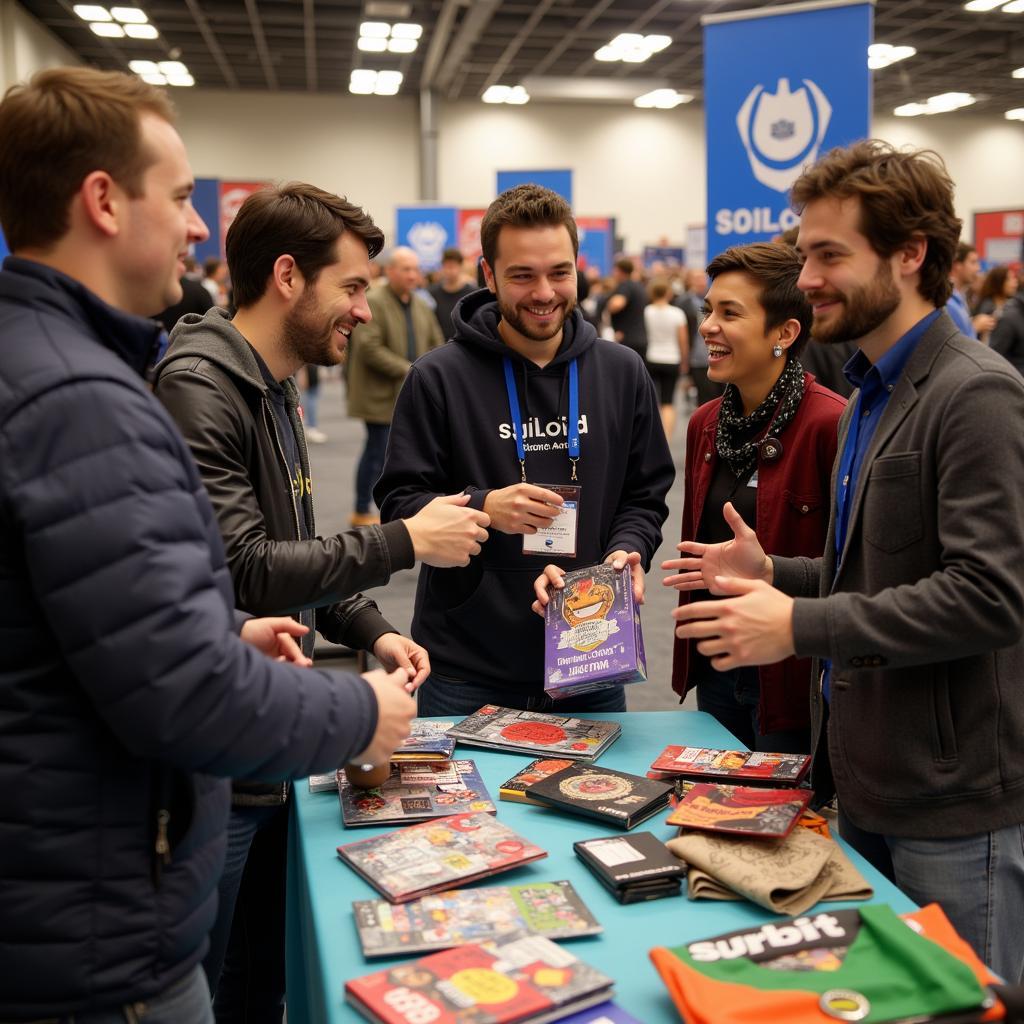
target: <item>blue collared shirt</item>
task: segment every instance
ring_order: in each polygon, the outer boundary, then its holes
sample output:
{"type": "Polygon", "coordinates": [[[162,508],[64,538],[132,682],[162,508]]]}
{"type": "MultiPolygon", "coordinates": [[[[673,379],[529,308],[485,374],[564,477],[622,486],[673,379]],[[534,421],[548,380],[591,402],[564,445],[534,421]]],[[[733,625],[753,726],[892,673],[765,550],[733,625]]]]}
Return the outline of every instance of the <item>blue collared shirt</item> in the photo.
{"type": "Polygon", "coordinates": [[[974,327],[965,298],[958,290],[954,289],[945,308],[947,312],[961,331],[969,337],[976,339],[977,333],[974,327]]]}
{"type": "MultiPolygon", "coordinates": [[[[866,453],[893,391],[921,337],[940,315],[941,310],[936,309],[916,324],[873,365],[859,348],[843,368],[844,375],[859,392],[841,455],[836,485],[836,527],[835,531],[836,569],[838,573],[845,545],[853,496],[866,453]]],[[[830,666],[826,665],[823,685],[826,700],[829,694],[830,666]]]]}

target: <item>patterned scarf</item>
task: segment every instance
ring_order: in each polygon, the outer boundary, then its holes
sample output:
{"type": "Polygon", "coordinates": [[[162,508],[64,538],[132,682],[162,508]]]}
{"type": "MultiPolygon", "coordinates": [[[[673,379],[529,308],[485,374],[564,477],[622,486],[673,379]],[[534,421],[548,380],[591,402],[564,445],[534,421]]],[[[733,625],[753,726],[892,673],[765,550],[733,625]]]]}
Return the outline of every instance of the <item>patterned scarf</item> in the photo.
{"type": "Polygon", "coordinates": [[[763,402],[748,416],[744,416],[742,402],[737,388],[731,383],[726,386],[719,410],[715,446],[718,456],[726,461],[737,478],[747,475],[756,464],[758,455],[757,444],[765,433],[778,437],[793,418],[804,394],[804,369],[797,358],[788,360],[780,376],[763,402]]]}

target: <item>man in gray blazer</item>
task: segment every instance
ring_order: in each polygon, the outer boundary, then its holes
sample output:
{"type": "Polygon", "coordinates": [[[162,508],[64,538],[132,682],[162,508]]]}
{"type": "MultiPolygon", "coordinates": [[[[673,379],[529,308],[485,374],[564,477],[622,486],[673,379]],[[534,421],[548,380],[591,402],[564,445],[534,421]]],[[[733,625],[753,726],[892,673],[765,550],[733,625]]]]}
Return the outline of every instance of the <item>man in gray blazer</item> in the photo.
{"type": "Polygon", "coordinates": [[[802,213],[798,244],[806,260],[799,283],[814,309],[813,338],[822,344],[856,339],[859,349],[844,370],[857,388],[841,422],[828,537],[823,559],[766,557],[752,532],[727,505],[735,539],[719,546],[683,543],[682,573],[670,582],[684,589],[709,588],[728,599],[684,605],[675,612],[679,637],[693,637],[720,670],[774,662],[793,654],[821,659],[810,694],[817,738],[812,784],[820,798],[838,792],[841,834],[919,903],[938,901],[963,937],[1009,982],[1021,981],[1024,952],[1019,929],[1024,916],[1024,578],[1024,381],[1003,358],[964,336],[943,311],[961,223],[954,215],[952,183],[936,154],[898,152],[883,142],[865,141],[830,153],[797,180],[792,199],[802,213]]]}

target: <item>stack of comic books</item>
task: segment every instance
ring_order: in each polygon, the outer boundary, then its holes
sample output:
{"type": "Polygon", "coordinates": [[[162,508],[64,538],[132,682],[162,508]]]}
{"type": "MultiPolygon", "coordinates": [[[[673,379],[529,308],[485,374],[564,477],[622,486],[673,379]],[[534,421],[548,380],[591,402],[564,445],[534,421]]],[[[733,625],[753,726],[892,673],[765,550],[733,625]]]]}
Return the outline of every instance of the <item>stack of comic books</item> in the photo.
{"type": "Polygon", "coordinates": [[[409,824],[447,816],[460,812],[477,812],[496,813],[495,805],[473,760],[452,760],[426,763],[392,763],[390,776],[379,787],[367,788],[354,787],[342,771],[338,786],[343,821],[346,827],[409,824]]]}
{"type": "Polygon", "coordinates": [[[554,699],[600,690],[611,686],[646,681],[647,673],[639,609],[635,606],[630,569],[616,570],[609,564],[600,564],[567,572],[563,578],[563,587],[551,590],[549,602],[545,610],[545,691],[554,699]]]}
{"type": "Polygon", "coordinates": [[[409,1024],[413,1022],[473,1022],[477,1024],[532,1024],[560,1020],[576,1011],[607,1001],[614,981],[549,940],[539,936],[516,937],[488,945],[473,944],[450,949],[346,982],[346,997],[368,1019],[386,1024],[409,1024]]]}
{"type": "Polygon", "coordinates": [[[353,901],[353,911],[363,954],[370,958],[429,952],[522,934],[542,935],[548,939],[561,940],[598,934],[603,930],[569,881],[562,881],[503,886],[487,886],[440,892],[408,903],[395,905],[383,900],[353,901]]]}
{"type": "Polygon", "coordinates": [[[656,758],[647,774],[650,779],[674,779],[681,776],[701,781],[722,781],[728,783],[782,787],[799,785],[808,771],[811,759],[806,755],[798,754],[714,749],[675,745],[669,745],[656,758]]]}
{"type": "Polygon", "coordinates": [[[575,852],[605,888],[622,904],[647,901],[680,894],[686,875],[686,865],[680,860],[651,832],[642,832],[628,836],[582,840],[573,843],[575,852]]]}
{"type": "Polygon", "coordinates": [[[547,853],[486,813],[452,815],[337,847],[338,855],[392,903],[402,903],[436,892],[442,891],[546,857],[547,853]]]}
{"type": "Polygon", "coordinates": [[[460,744],[533,755],[588,761],[594,760],[621,735],[621,726],[616,722],[594,720],[504,708],[496,705],[486,705],[448,731],[460,744]]]}

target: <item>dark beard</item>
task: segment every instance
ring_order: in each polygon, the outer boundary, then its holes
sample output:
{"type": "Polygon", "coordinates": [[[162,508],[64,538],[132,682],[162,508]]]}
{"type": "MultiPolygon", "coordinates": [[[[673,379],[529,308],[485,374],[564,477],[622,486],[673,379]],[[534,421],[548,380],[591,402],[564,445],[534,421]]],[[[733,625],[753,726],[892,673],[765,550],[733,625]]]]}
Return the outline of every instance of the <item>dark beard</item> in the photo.
{"type": "Polygon", "coordinates": [[[286,317],[282,326],[283,340],[286,350],[298,362],[320,366],[336,365],[341,359],[333,338],[335,321],[331,319],[323,319],[319,314],[314,292],[307,286],[298,304],[286,317]]]}
{"type": "MultiPolygon", "coordinates": [[[[812,324],[812,339],[823,344],[833,344],[859,340],[879,327],[900,305],[900,294],[887,264],[881,259],[875,274],[869,283],[858,287],[842,300],[843,312],[830,326],[812,324]]],[[[810,301],[815,301],[813,292],[808,295],[810,301]]]]}
{"type": "Polygon", "coordinates": [[[532,340],[540,342],[548,341],[562,331],[565,323],[570,318],[576,302],[570,302],[565,305],[562,319],[552,326],[546,334],[538,334],[533,331],[520,316],[515,307],[504,303],[499,293],[496,298],[502,319],[523,336],[532,340]]]}

